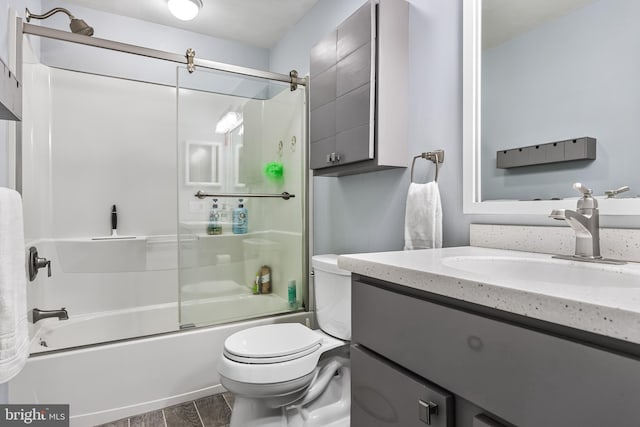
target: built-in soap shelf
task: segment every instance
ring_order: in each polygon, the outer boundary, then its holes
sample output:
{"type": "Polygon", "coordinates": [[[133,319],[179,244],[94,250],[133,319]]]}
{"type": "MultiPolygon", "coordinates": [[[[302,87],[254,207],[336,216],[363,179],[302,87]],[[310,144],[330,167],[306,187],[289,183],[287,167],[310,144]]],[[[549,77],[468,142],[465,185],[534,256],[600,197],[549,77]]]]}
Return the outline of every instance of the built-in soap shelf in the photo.
{"type": "Polygon", "coordinates": [[[527,166],[539,165],[580,160],[596,160],[596,139],[589,137],[571,139],[510,149],[497,151],[496,158],[496,167],[500,169],[506,169],[527,166]]]}
{"type": "Polygon", "coordinates": [[[111,238],[96,240],[91,237],[65,238],[53,240],[56,249],[58,261],[57,267],[64,273],[127,273],[177,269],[177,235],[154,235],[152,236],[137,236],[123,239],[111,238]]]}

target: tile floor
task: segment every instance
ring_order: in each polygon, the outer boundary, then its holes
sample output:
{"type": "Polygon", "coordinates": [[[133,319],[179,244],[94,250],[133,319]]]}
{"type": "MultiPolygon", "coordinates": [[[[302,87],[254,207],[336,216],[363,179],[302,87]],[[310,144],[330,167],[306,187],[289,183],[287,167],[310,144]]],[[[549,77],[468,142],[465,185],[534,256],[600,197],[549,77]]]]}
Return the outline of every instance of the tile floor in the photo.
{"type": "Polygon", "coordinates": [[[227,427],[230,421],[232,407],[234,398],[231,393],[223,393],[202,398],[195,401],[187,402],[151,412],[134,416],[105,424],[97,427],[227,427]]]}

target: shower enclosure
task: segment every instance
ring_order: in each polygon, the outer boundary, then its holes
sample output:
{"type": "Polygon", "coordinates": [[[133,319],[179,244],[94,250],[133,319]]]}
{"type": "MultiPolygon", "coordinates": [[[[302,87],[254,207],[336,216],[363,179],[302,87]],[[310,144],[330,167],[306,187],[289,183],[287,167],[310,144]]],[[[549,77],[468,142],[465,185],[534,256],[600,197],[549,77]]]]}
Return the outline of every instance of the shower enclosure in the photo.
{"type": "Polygon", "coordinates": [[[29,310],[67,309],[69,320],[43,319],[31,325],[32,354],[61,350],[308,310],[308,175],[306,145],[306,95],[304,79],[196,59],[25,24],[22,32],[49,39],[48,43],[79,43],[78,50],[106,48],[105,55],[146,56],[144,67],[167,67],[167,61],[177,63],[174,86],[137,78],[81,72],[42,65],[27,47],[23,69],[24,120],[22,126],[22,188],[25,210],[25,232],[29,246],[38,247],[39,255],[51,261],[52,277],[42,271],[28,286],[29,310]],[[117,237],[112,231],[112,206],[117,208],[117,237]]]}

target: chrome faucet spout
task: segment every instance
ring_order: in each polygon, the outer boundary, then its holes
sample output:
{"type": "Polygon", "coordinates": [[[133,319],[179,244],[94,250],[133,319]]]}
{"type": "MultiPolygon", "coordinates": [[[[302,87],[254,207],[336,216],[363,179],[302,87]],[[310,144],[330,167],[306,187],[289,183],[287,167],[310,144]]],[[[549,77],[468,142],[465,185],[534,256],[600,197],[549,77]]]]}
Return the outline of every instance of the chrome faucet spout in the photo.
{"type": "Polygon", "coordinates": [[[69,318],[67,310],[64,307],[59,310],[42,310],[35,308],[32,311],[32,322],[34,324],[40,320],[47,318],[56,317],[60,320],[68,320],[69,318]]]}

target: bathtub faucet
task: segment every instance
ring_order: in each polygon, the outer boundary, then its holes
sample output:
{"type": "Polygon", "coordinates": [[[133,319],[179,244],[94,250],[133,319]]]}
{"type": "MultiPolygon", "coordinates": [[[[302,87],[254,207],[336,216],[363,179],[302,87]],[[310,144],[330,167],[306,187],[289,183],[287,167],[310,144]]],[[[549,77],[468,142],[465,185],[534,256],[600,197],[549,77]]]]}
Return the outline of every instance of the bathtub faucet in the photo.
{"type": "Polygon", "coordinates": [[[35,323],[43,319],[52,317],[56,317],[60,320],[69,320],[68,313],[64,307],[59,310],[42,310],[35,308],[32,311],[32,323],[36,324],[35,323]]]}

